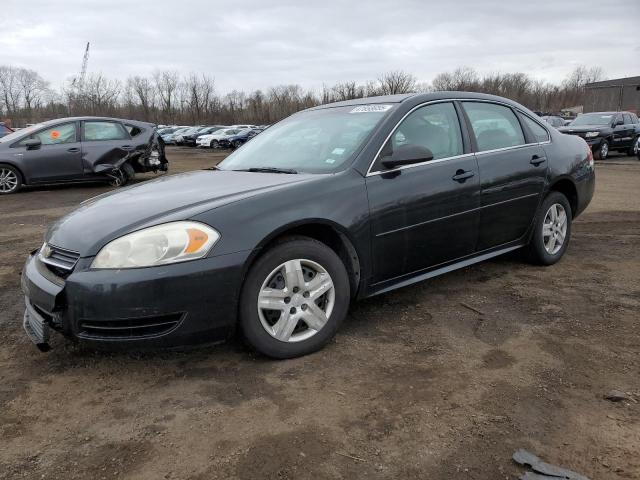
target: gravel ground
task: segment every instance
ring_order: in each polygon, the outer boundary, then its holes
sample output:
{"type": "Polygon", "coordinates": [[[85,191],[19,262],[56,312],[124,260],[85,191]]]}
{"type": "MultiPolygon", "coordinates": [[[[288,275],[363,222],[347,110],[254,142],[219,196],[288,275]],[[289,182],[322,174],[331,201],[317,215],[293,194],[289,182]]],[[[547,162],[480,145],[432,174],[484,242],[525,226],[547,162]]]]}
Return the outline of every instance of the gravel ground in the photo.
{"type": "MultiPolygon", "coordinates": [[[[516,448],[524,447],[550,462],[570,468],[594,479],[640,479],[640,161],[619,155],[597,165],[597,192],[589,209],[576,221],[570,247],[561,263],[547,268],[528,265],[517,255],[503,257],[355,304],[335,340],[322,351],[298,360],[272,361],[248,351],[238,339],[224,345],[143,354],[106,354],[81,349],[59,337],[54,339],[52,352],[40,354],[21,331],[23,300],[19,287],[19,273],[27,253],[40,244],[47,225],[85,200],[110,188],[100,184],[38,188],[0,199],[0,478],[129,479],[310,479],[327,478],[514,479],[521,470],[509,459],[516,448]],[[612,388],[626,392],[630,400],[615,403],[602,398],[612,388]]],[[[169,147],[172,173],[214,165],[224,154],[169,147]]]]}

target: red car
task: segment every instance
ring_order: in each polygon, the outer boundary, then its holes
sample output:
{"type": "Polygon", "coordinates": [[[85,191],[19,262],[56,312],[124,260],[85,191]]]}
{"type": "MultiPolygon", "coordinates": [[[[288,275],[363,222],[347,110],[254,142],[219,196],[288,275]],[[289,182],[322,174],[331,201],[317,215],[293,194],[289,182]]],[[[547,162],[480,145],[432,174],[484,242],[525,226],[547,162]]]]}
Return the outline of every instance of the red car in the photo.
{"type": "Polygon", "coordinates": [[[13,132],[13,130],[9,127],[4,124],[5,123],[0,122],[0,138],[13,132]]]}

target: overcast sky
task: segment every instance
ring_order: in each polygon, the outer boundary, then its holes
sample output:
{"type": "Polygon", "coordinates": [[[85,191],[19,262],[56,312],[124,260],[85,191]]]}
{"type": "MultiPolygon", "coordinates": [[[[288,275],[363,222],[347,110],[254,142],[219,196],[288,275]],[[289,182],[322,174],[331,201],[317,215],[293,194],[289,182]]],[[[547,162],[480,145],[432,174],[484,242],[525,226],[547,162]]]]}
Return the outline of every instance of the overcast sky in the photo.
{"type": "Polygon", "coordinates": [[[248,90],[286,83],[297,83],[312,89],[344,80],[366,81],[385,71],[401,69],[415,74],[420,81],[429,81],[438,73],[466,65],[482,73],[520,71],[548,81],[559,81],[578,64],[601,66],[609,78],[640,74],[640,0],[560,0],[516,1],[451,0],[443,1],[366,0],[276,1],[262,0],[218,1],[196,0],[170,1],[148,0],[0,0],[0,63],[35,69],[56,87],[79,71],[86,42],[91,42],[88,70],[123,79],[134,74],[147,75],[158,69],[173,69],[183,73],[202,72],[215,77],[218,92],[224,93],[234,88],[248,90]]]}

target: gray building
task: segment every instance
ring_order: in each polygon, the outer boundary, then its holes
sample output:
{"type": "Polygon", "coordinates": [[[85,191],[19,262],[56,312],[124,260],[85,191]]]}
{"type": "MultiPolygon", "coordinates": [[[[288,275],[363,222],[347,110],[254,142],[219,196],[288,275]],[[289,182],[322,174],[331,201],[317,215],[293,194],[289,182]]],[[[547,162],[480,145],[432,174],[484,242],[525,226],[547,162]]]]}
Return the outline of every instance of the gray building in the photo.
{"type": "Polygon", "coordinates": [[[584,112],[605,111],[619,111],[621,110],[630,111],[640,115],[640,76],[636,76],[590,83],[586,85],[586,92],[584,104],[584,112]]]}

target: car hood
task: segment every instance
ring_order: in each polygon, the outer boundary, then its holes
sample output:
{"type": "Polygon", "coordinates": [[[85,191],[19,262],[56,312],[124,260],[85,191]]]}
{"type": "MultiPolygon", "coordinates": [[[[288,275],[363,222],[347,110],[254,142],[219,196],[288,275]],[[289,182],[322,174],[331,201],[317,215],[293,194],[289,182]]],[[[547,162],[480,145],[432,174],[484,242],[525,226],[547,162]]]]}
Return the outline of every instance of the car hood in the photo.
{"type": "Polygon", "coordinates": [[[240,172],[213,170],[203,170],[168,176],[98,196],[83,202],[80,207],[62,218],[50,227],[45,237],[46,242],[59,247],[77,252],[83,257],[96,255],[100,248],[110,241],[132,231],[154,225],[171,221],[184,220],[209,210],[274,189],[284,188],[288,185],[311,180],[319,175],[240,172]]]}
{"type": "Polygon", "coordinates": [[[608,129],[611,127],[600,125],[582,125],[580,126],[565,126],[557,128],[559,131],[565,133],[582,133],[590,131],[603,131],[608,129]]]}

